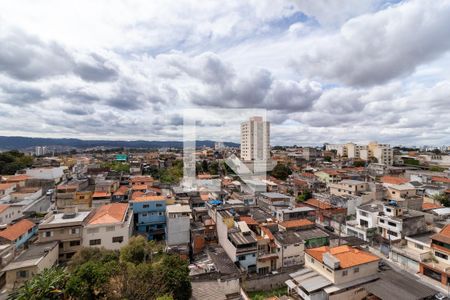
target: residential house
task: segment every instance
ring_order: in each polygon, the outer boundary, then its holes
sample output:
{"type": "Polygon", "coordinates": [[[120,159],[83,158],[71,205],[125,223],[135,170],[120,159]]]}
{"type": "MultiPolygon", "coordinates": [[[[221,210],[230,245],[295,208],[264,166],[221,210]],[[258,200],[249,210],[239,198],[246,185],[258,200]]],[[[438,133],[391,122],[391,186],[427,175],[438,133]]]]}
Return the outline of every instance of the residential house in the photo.
{"type": "Polygon", "coordinates": [[[74,208],[66,208],[65,213],[55,213],[51,212],[47,214],[39,226],[38,235],[38,243],[44,243],[54,241],[59,241],[59,261],[67,261],[81,248],[82,242],[82,234],[84,225],[86,224],[92,212],[79,212],[75,206],[74,208]]]}
{"type": "Polygon", "coordinates": [[[377,231],[378,225],[378,217],[383,209],[381,205],[373,204],[368,204],[360,206],[356,209],[356,220],[351,220],[346,222],[346,231],[347,235],[357,237],[365,241],[369,241],[373,239],[377,231]]]}
{"type": "Polygon", "coordinates": [[[130,201],[134,215],[136,233],[145,234],[149,240],[165,240],[166,218],[166,198],[163,196],[153,196],[144,195],[137,197],[130,201]]]}
{"type": "Polygon", "coordinates": [[[129,203],[113,203],[104,205],[95,210],[94,214],[90,217],[84,226],[83,231],[82,245],[85,247],[103,247],[110,250],[119,250],[122,246],[126,245],[133,231],[133,214],[129,207],[129,203]]]}
{"type": "Polygon", "coordinates": [[[270,193],[262,193],[258,195],[257,200],[257,205],[264,209],[275,211],[279,209],[288,208],[291,204],[292,199],[288,196],[280,193],[274,193],[268,192],[270,193]]]}
{"type": "Polygon", "coordinates": [[[440,232],[436,234],[431,237],[431,257],[420,262],[420,273],[426,276],[439,282],[444,286],[448,286],[450,283],[449,281],[450,273],[450,224],[447,224],[440,232]]]}
{"type": "Polygon", "coordinates": [[[106,191],[95,191],[92,196],[92,207],[96,208],[107,204],[111,203],[111,193],[106,191]]]}
{"type": "Polygon", "coordinates": [[[378,216],[378,230],[380,235],[386,240],[392,241],[399,240],[406,236],[426,232],[426,224],[424,214],[420,212],[411,210],[407,210],[394,204],[383,205],[383,213],[378,216]]]}
{"type": "Polygon", "coordinates": [[[166,242],[168,246],[172,246],[185,245],[190,243],[190,234],[191,208],[187,205],[175,204],[166,206],[166,242]]]}
{"type": "Polygon", "coordinates": [[[298,295],[303,299],[362,299],[369,294],[363,287],[363,285],[378,280],[378,263],[380,259],[376,256],[366,251],[365,251],[345,245],[331,248],[327,246],[305,250],[305,266],[306,268],[290,275],[291,279],[286,282],[289,292],[298,295]]]}
{"type": "Polygon", "coordinates": [[[3,244],[14,244],[16,248],[19,248],[28,242],[37,232],[38,226],[33,222],[27,219],[23,219],[1,231],[0,232],[0,242],[3,244]]]}
{"type": "Polygon", "coordinates": [[[407,235],[404,239],[397,243],[392,243],[390,251],[390,259],[395,262],[399,264],[404,268],[414,273],[418,273],[420,270],[420,263],[426,261],[430,261],[432,258],[432,253],[431,244],[432,236],[435,235],[435,232],[426,232],[408,236],[407,235]]]}
{"type": "Polygon", "coordinates": [[[219,243],[225,251],[230,259],[243,269],[249,272],[256,272],[257,241],[256,236],[249,228],[247,231],[248,225],[246,228],[242,225],[239,227],[235,222],[233,214],[229,210],[224,209],[216,211],[216,222],[217,234],[219,243]]]}
{"type": "Polygon", "coordinates": [[[0,200],[4,199],[9,200],[8,196],[15,191],[16,191],[17,187],[18,186],[14,183],[0,183],[0,200]]]}
{"type": "Polygon", "coordinates": [[[12,204],[0,204],[0,225],[8,225],[13,221],[18,219],[22,217],[21,206],[19,206],[12,204]]]}
{"type": "Polygon", "coordinates": [[[1,271],[6,274],[6,281],[5,288],[10,291],[19,287],[26,281],[30,279],[37,274],[41,273],[44,270],[53,267],[58,262],[58,243],[55,241],[49,242],[37,244],[33,244],[18,256],[5,267],[1,271]]]}
{"type": "Polygon", "coordinates": [[[336,183],[342,180],[340,173],[337,170],[333,169],[325,169],[315,172],[314,174],[320,181],[327,184],[327,185],[331,183],[336,183]]]}
{"type": "Polygon", "coordinates": [[[56,184],[57,184],[63,181],[66,177],[65,172],[68,168],[64,166],[62,167],[48,167],[36,168],[26,169],[25,171],[25,175],[27,175],[34,179],[51,180],[56,184]]]}
{"type": "Polygon", "coordinates": [[[282,222],[292,220],[303,219],[307,219],[314,222],[315,220],[315,214],[316,210],[313,208],[305,206],[301,207],[293,207],[295,208],[290,207],[286,209],[281,209],[276,211],[276,217],[278,221],[282,222]]]}
{"type": "Polygon", "coordinates": [[[330,194],[338,196],[350,195],[355,196],[360,196],[364,193],[368,192],[369,190],[369,184],[366,182],[355,180],[343,180],[337,183],[332,183],[328,186],[330,186],[330,194]]]}

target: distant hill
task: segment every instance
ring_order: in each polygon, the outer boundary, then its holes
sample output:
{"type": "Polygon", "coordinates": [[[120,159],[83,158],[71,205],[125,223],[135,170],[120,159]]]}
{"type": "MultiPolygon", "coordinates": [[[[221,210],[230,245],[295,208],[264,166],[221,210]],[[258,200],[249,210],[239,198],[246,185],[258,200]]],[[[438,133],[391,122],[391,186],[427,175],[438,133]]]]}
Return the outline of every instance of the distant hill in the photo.
{"type": "MultiPolygon", "coordinates": [[[[38,146],[70,147],[81,149],[96,147],[119,148],[117,147],[136,148],[154,149],[165,148],[183,148],[183,142],[179,141],[146,141],[142,140],[132,141],[124,141],[116,140],[118,141],[102,140],[85,140],[69,138],[47,138],[15,137],[0,136],[0,149],[7,150],[15,149],[22,150],[38,146]]],[[[197,141],[197,147],[205,146],[208,147],[214,147],[214,141],[208,140],[201,141],[197,141]]],[[[232,147],[239,147],[239,144],[230,142],[224,142],[225,146],[232,147]]]]}

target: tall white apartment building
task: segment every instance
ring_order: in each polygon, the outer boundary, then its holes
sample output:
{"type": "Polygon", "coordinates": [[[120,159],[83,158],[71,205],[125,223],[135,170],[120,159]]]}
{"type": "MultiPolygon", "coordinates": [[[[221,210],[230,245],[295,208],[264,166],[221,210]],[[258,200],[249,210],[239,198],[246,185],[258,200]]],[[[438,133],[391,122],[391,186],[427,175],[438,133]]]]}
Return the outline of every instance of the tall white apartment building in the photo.
{"type": "Polygon", "coordinates": [[[364,160],[368,160],[374,157],[378,163],[388,165],[392,165],[394,161],[393,150],[389,144],[380,144],[376,142],[371,142],[366,145],[358,145],[353,143],[341,144],[326,144],[326,150],[336,150],[338,156],[346,156],[349,158],[359,158],[364,160]]]}
{"type": "Polygon", "coordinates": [[[251,117],[248,121],[241,123],[241,144],[240,148],[241,152],[241,160],[248,161],[267,161],[270,157],[270,122],[264,121],[262,117],[256,117],[251,117]]]}

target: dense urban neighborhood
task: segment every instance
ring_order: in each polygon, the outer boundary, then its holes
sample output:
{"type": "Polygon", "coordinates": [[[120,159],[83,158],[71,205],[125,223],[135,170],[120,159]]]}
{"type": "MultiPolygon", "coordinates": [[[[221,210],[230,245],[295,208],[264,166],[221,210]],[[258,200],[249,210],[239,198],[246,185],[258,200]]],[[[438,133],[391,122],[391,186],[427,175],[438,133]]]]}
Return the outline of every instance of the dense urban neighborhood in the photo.
{"type": "Polygon", "coordinates": [[[195,158],[195,178],[185,178],[186,156],[181,148],[139,149],[110,148],[102,147],[56,152],[46,145],[36,146],[34,150],[6,151],[0,154],[0,245],[2,298],[31,299],[32,295],[40,295],[41,299],[124,299],[444,299],[448,293],[450,270],[450,147],[395,147],[375,142],[364,144],[325,144],[319,147],[293,146],[270,146],[270,123],[257,116],[241,123],[241,147],[229,147],[218,141],[213,147],[197,146],[193,154],[195,158]]]}

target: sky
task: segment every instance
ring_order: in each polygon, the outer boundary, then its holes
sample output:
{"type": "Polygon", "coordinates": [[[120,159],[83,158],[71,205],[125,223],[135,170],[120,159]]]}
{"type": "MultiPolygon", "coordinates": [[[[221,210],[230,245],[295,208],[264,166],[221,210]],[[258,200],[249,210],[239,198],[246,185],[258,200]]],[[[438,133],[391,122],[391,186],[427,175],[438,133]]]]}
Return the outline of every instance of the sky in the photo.
{"type": "Polygon", "coordinates": [[[328,143],[377,141],[397,145],[450,145],[450,0],[430,1],[330,0],[232,0],[222,1],[200,0],[159,1],[103,0],[91,1],[1,0],[0,5],[0,135],[19,136],[122,140],[182,140],[185,113],[199,108],[197,136],[201,139],[239,141],[239,125],[244,115],[235,113],[237,109],[249,114],[263,110],[271,124],[271,145],[316,145],[328,143]]]}

